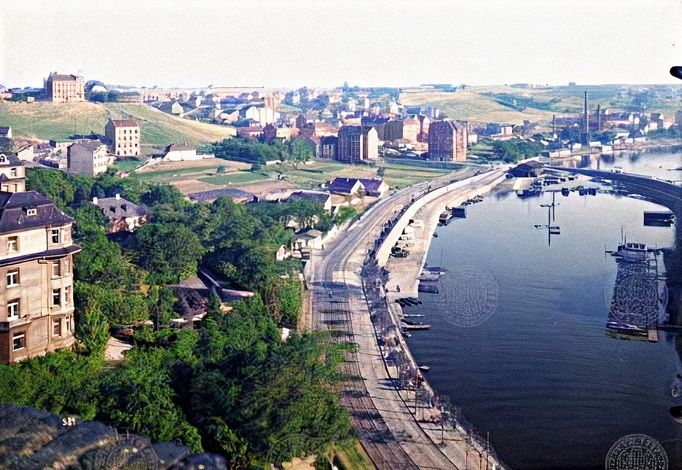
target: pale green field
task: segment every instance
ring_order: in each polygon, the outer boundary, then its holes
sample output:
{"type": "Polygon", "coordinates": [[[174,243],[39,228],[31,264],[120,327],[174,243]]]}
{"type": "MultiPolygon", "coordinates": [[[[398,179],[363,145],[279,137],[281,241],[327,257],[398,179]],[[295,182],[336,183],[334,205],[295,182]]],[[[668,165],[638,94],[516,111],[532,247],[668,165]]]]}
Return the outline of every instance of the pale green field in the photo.
{"type": "Polygon", "coordinates": [[[249,171],[240,171],[217,175],[200,178],[198,178],[199,181],[216,185],[233,185],[248,184],[269,179],[268,177],[258,173],[253,173],[249,171]]]}
{"type": "Polygon", "coordinates": [[[99,104],[90,102],[59,104],[46,102],[18,103],[2,101],[0,105],[0,125],[12,127],[14,136],[42,140],[63,139],[75,134],[104,133],[104,127],[109,118],[117,119],[130,117],[140,121],[142,145],[164,145],[172,143],[186,143],[194,145],[221,140],[235,134],[233,128],[179,118],[162,112],[144,104],[125,104],[111,103],[99,104]]]}

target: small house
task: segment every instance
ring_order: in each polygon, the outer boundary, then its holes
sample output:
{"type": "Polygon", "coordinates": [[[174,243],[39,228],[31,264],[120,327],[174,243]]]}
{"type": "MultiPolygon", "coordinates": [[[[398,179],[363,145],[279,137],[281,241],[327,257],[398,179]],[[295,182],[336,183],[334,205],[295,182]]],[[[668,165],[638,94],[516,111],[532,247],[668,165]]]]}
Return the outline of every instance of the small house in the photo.
{"type": "Polygon", "coordinates": [[[123,198],[117,193],[114,198],[93,198],[92,203],[98,207],[103,213],[107,221],[109,229],[109,233],[115,233],[124,231],[128,232],[132,232],[147,222],[148,216],[148,211],[144,208],[133,203],[123,198]]]}
{"type": "Polygon", "coordinates": [[[323,244],[322,241],[322,232],[314,229],[306,229],[295,233],[292,243],[293,249],[295,251],[301,251],[305,249],[321,249],[323,244]]]}
{"type": "Polygon", "coordinates": [[[357,195],[361,192],[365,190],[364,186],[359,179],[355,178],[348,178],[336,177],[330,184],[329,189],[331,193],[333,193],[348,196],[352,196],[357,195]]]}
{"type": "Polygon", "coordinates": [[[379,178],[366,179],[362,178],[363,179],[358,179],[363,186],[366,195],[374,197],[382,197],[389,191],[389,186],[385,183],[383,179],[379,178]]]}

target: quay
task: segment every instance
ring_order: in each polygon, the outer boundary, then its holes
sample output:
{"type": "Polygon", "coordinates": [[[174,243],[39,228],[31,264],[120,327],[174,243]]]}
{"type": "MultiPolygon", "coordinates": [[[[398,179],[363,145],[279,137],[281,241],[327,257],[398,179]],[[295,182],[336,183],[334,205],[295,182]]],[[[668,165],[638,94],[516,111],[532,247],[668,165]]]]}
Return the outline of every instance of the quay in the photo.
{"type": "MultiPolygon", "coordinates": [[[[458,172],[453,180],[453,174],[406,188],[377,203],[332,244],[319,252],[314,252],[305,269],[306,284],[311,294],[312,328],[330,331],[332,340],[355,345],[347,354],[342,370],[349,379],[343,385],[342,401],[349,411],[361,443],[378,469],[504,469],[488,445],[470,434],[457,423],[445,422],[432,399],[417,395],[416,389],[402,385],[385,348],[382,326],[372,323],[378,311],[399,308],[394,295],[390,300],[379,296],[382,289],[368,286],[369,275],[365,271],[371,268],[373,277],[380,272],[377,264],[368,264],[368,253],[373,253],[372,259],[383,265],[387,262],[396,243],[411,219],[429,203],[429,225],[413,224],[419,232],[413,242],[420,244],[420,256],[412,247],[406,260],[420,259],[407,292],[398,296],[417,296],[417,280],[439,213],[436,209],[444,207],[444,203],[467,199],[475,193],[483,193],[503,179],[506,168],[481,173],[472,167],[458,172]]],[[[416,372],[418,367],[402,339],[397,335],[400,343],[396,344],[416,372]]],[[[382,325],[389,330],[399,326],[392,315],[392,325],[382,325]]],[[[419,390],[433,393],[427,383],[419,390]]]]}

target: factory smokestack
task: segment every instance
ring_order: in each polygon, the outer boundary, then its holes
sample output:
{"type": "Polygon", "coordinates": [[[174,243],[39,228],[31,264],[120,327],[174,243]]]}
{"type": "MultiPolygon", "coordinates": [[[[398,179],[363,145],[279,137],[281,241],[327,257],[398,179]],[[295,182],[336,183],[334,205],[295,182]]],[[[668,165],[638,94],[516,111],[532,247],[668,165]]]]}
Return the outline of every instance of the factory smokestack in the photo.
{"type": "Polygon", "coordinates": [[[583,129],[585,133],[585,134],[589,133],[589,123],[588,104],[588,100],[587,91],[585,91],[584,94],[584,125],[583,129]]]}
{"type": "Polygon", "coordinates": [[[589,145],[590,139],[589,130],[589,124],[588,101],[587,91],[584,92],[584,120],[583,124],[582,145],[589,145]]]}

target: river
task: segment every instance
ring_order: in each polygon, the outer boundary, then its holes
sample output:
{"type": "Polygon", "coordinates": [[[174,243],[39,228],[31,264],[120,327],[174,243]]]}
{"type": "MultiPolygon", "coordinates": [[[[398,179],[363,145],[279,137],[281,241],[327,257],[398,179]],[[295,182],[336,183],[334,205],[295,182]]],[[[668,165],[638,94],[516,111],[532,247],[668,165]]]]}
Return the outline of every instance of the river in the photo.
{"type": "MultiPolygon", "coordinates": [[[[407,313],[422,314],[433,329],[413,334],[408,343],[418,363],[432,366],[427,378],[438,392],[449,396],[482,436],[489,432],[491,442],[501,460],[516,469],[601,469],[610,447],[623,435],[642,432],[658,440],[665,447],[671,469],[682,468],[682,426],[671,419],[667,409],[682,400],[673,398],[670,388],[680,368],[680,352],[675,348],[675,333],[659,332],[659,342],[620,339],[607,334],[606,324],[618,266],[616,259],[604,252],[616,248],[623,232],[629,241],[640,241],[657,248],[674,247],[674,227],[644,227],[642,222],[644,210],[663,210],[660,206],[639,199],[603,193],[583,197],[572,191],[567,198],[557,193],[553,225],[560,227],[560,235],[549,235],[546,228],[535,226],[547,223],[551,194],[521,200],[514,192],[498,192],[488,195],[482,202],[468,206],[467,219],[456,219],[444,227],[438,227],[427,258],[427,264],[444,266],[450,272],[441,280],[446,292],[435,294],[420,293],[422,305],[407,309],[407,313]]],[[[601,160],[600,167],[612,166],[669,179],[682,179],[682,154],[671,152],[649,152],[601,160]]],[[[665,270],[659,256],[660,270],[665,270]]]]}

